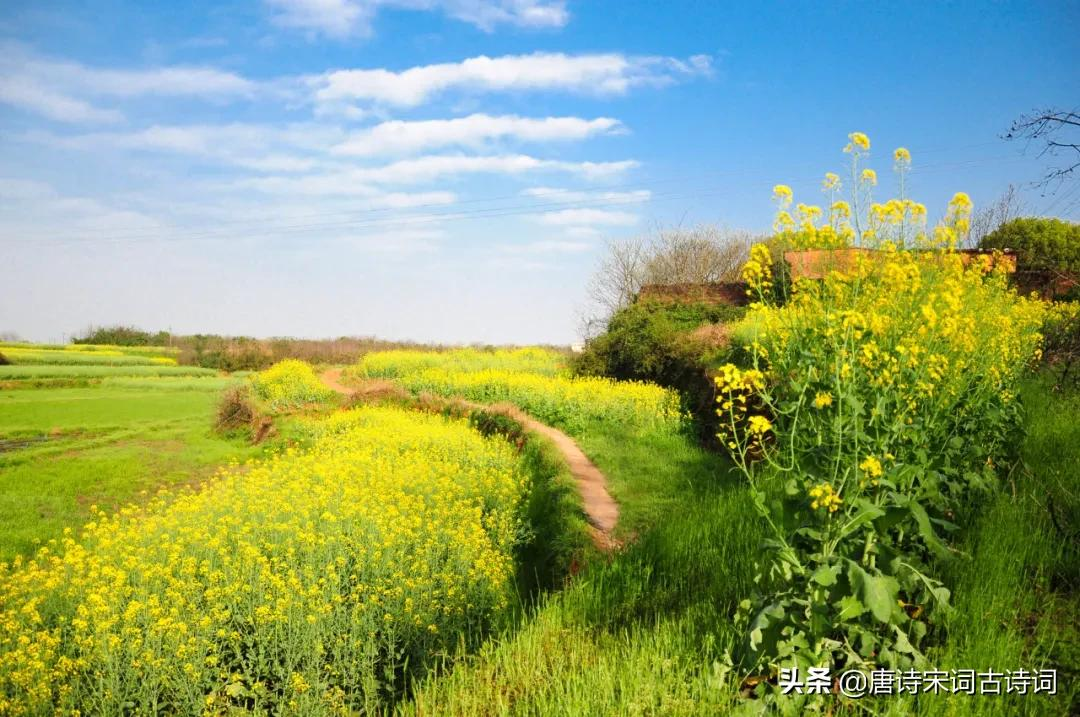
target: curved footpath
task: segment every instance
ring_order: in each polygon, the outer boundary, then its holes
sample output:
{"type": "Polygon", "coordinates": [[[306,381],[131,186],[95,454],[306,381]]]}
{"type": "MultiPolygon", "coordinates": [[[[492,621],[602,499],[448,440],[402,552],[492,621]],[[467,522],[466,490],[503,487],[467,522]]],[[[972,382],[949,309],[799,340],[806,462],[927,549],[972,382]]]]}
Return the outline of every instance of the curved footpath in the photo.
{"type": "MultiPolygon", "coordinates": [[[[610,551],[620,546],[612,534],[618,519],[618,506],[608,491],[606,478],[569,436],[555,428],[539,422],[516,407],[508,406],[488,406],[471,402],[465,402],[471,407],[499,411],[522,423],[527,430],[541,434],[552,442],[565,459],[576,482],[590,527],[594,544],[603,551],[610,551]]],[[[326,386],[338,393],[351,395],[356,392],[340,382],[341,369],[327,369],[319,376],[326,386]]]]}

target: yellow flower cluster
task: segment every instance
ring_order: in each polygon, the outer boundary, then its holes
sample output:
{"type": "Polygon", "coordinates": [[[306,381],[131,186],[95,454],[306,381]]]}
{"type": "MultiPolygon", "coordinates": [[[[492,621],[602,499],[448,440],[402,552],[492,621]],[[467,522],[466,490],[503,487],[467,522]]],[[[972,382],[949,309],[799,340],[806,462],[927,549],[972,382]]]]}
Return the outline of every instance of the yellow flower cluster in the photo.
{"type": "Polygon", "coordinates": [[[0,350],[13,365],[100,365],[104,366],[121,365],[165,365],[174,366],[178,364],[175,358],[164,356],[154,356],[143,354],[129,354],[118,350],[106,349],[89,350],[50,348],[28,348],[17,346],[3,346],[0,350]]]}
{"type": "Polygon", "coordinates": [[[772,289],[772,259],[770,251],[765,244],[757,243],[751,249],[749,258],[742,269],[742,279],[748,284],[747,295],[754,297],[762,298],[772,289]]]}
{"type": "Polygon", "coordinates": [[[233,714],[253,707],[264,713],[359,713],[379,704],[381,682],[407,659],[411,669],[454,647],[462,631],[474,632],[502,613],[512,592],[512,548],[519,531],[519,508],[527,483],[509,444],[484,438],[460,421],[388,408],[366,408],[336,415],[321,427],[313,447],[225,471],[201,491],[159,495],[144,506],[124,508],[111,517],[98,512],[79,538],[44,547],[33,561],[0,568],[0,715],[66,714],[233,714]]]}
{"type": "Polygon", "coordinates": [[[374,352],[364,356],[352,373],[363,378],[394,378],[428,369],[437,368],[458,372],[470,372],[494,369],[550,376],[559,375],[565,371],[565,357],[556,351],[535,347],[487,350],[468,348],[440,352],[413,350],[398,350],[374,352]]]}
{"type": "Polygon", "coordinates": [[[654,384],[634,381],[615,381],[609,378],[549,376],[499,369],[488,369],[477,371],[457,371],[440,368],[431,368],[400,376],[397,380],[403,387],[416,394],[426,392],[445,397],[459,397],[487,404],[506,402],[514,404],[541,421],[560,425],[572,430],[583,428],[591,421],[609,421],[634,426],[676,430],[682,426],[684,418],[678,393],[654,384]]]}
{"type": "MultiPolygon", "coordinates": [[[[761,405],[769,411],[778,437],[786,441],[793,424],[805,438],[805,456],[818,452],[850,458],[849,466],[860,468],[858,486],[837,485],[847,491],[875,486],[884,473],[881,456],[917,460],[925,445],[944,445],[961,430],[987,431],[964,445],[990,456],[1002,432],[991,425],[1016,394],[1016,384],[1039,350],[1045,305],[1036,299],[1021,297],[1007,287],[1007,276],[991,261],[964,263],[954,251],[888,251],[860,257],[848,270],[831,272],[823,281],[796,282],[790,300],[783,306],[754,304],[732,335],[772,376],[789,378],[784,382],[731,396],[721,391],[718,399],[722,415],[733,406],[761,405]],[[823,411],[836,403],[844,409],[851,404],[867,407],[860,429],[839,420],[854,421],[849,410],[823,411]],[[796,425],[791,415],[779,415],[777,407],[804,402],[816,410],[800,413],[796,425]],[[850,437],[857,430],[875,437],[856,455],[850,437]]],[[[717,436],[728,444],[735,442],[730,425],[720,429],[717,436]]],[[[720,388],[738,381],[725,377],[720,388]]],[[[731,376],[739,376],[738,369],[730,367],[731,376]]]]}
{"type": "Polygon", "coordinates": [[[719,425],[718,436],[730,450],[741,450],[744,446],[743,435],[749,436],[749,444],[760,443],[766,433],[772,430],[772,424],[766,416],[758,414],[749,415],[749,411],[754,409],[753,396],[765,388],[765,375],[756,369],[742,369],[730,363],[720,367],[713,379],[716,386],[719,406],[717,413],[721,420],[719,425]]]}
{"type": "Polygon", "coordinates": [[[883,474],[883,467],[879,459],[874,456],[867,456],[863,461],[859,463],[859,467],[874,484],[878,484],[878,480],[883,474]]]}
{"type": "Polygon", "coordinates": [[[814,510],[826,510],[830,513],[836,512],[840,507],[843,501],[835,491],[832,485],[826,482],[817,485],[810,488],[808,492],[809,497],[813,499],[810,506],[814,510]]]}
{"type": "Polygon", "coordinates": [[[773,191],[773,198],[777,203],[781,209],[788,207],[792,201],[793,193],[790,187],[786,185],[779,184],[774,186],[773,191]]]}
{"type": "Polygon", "coordinates": [[[849,143],[845,146],[844,151],[849,153],[857,151],[869,151],[870,147],[870,142],[869,138],[865,133],[859,132],[853,132],[848,135],[849,139],[849,143]]]}
{"type": "Polygon", "coordinates": [[[310,365],[300,360],[286,359],[275,364],[269,368],[251,376],[250,381],[255,394],[274,408],[296,407],[328,398],[333,393],[319,379],[310,365]]]}

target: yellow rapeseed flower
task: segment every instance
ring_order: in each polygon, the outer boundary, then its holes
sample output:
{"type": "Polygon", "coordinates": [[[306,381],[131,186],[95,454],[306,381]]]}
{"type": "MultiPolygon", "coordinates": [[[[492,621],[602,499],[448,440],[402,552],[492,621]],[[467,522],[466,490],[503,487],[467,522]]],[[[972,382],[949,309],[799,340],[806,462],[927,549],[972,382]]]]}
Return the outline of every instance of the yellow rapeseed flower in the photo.
{"type": "Polygon", "coordinates": [[[865,133],[859,132],[853,132],[848,135],[850,142],[844,149],[845,152],[852,152],[857,150],[866,151],[870,150],[870,142],[869,138],[865,133]]]}
{"type": "Polygon", "coordinates": [[[781,208],[785,208],[791,204],[793,196],[793,192],[789,186],[781,184],[773,186],[773,197],[775,201],[777,201],[781,208]]]}

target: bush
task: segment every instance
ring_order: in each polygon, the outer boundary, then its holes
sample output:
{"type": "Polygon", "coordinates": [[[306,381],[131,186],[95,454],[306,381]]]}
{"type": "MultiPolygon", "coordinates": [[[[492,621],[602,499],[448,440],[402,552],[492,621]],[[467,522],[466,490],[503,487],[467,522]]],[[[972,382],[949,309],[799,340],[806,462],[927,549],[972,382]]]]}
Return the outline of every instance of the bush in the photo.
{"type": "Polygon", "coordinates": [[[286,359],[265,370],[253,375],[249,378],[251,386],[256,396],[267,403],[271,409],[294,408],[310,403],[326,400],[335,393],[322,383],[310,365],[298,360],[286,359]]]}
{"type": "Polygon", "coordinates": [[[1056,373],[1058,388],[1075,387],[1080,381],[1080,374],[1074,370],[1080,359],[1080,302],[1061,302],[1051,305],[1044,327],[1045,338],[1044,343],[1044,358],[1056,373]]]}
{"type": "Polygon", "coordinates": [[[714,441],[718,423],[714,402],[715,392],[709,369],[727,355],[727,342],[723,336],[702,334],[701,327],[733,321],[745,314],[745,307],[702,304],[675,304],[650,301],[638,301],[615,313],[608,325],[607,331],[589,342],[582,353],[572,360],[571,367],[579,375],[604,376],[621,380],[635,380],[653,382],[679,392],[685,410],[692,415],[704,442],[714,441]]]}
{"type": "Polygon", "coordinates": [[[245,433],[253,444],[259,443],[276,432],[271,417],[260,412],[256,403],[253,399],[249,385],[240,384],[227,388],[222,395],[215,414],[214,429],[217,433],[228,434],[245,433]]]}
{"type": "Polygon", "coordinates": [[[118,326],[90,328],[84,336],[73,338],[71,343],[78,344],[101,344],[123,346],[161,346],[167,344],[170,339],[170,333],[162,331],[152,333],[133,327],[116,325],[118,326]]]}
{"type": "Polygon", "coordinates": [[[6,365],[10,365],[11,363],[9,359],[1,352],[0,353],[0,366],[6,365]]]}
{"type": "MultiPolygon", "coordinates": [[[[744,366],[726,365],[717,380],[724,423],[721,435],[751,485],[754,505],[770,528],[758,594],[743,605],[746,641],[739,656],[746,670],[785,665],[907,668],[927,665],[923,653],[929,635],[949,609],[949,590],[934,577],[937,561],[948,559],[947,536],[997,483],[994,467],[1009,454],[1020,413],[1016,398],[1018,383],[1039,348],[1043,303],[1016,296],[1002,270],[992,270],[989,257],[966,266],[953,249],[966,232],[971,202],[962,194],[953,198],[945,223],[928,232],[921,212],[900,200],[869,206],[860,235],[837,210],[827,232],[815,225],[816,208],[800,205],[798,230],[789,225],[790,189],[778,187],[781,231],[798,232],[805,247],[831,248],[859,238],[863,246],[880,248],[820,281],[797,280],[785,306],[772,302],[769,250],[755,246],[744,273],[761,298],[734,333],[747,354],[744,366]]],[[[857,171],[865,135],[852,135],[853,176],[863,178],[855,189],[855,206],[875,177],[857,171]]],[[[902,180],[906,151],[896,151],[902,180]]]]}
{"type": "Polygon", "coordinates": [[[1010,249],[1017,253],[1017,278],[1024,291],[1039,291],[1045,295],[1066,298],[1077,295],[1077,281],[1080,276],[1080,224],[1052,218],[1019,218],[1008,222],[986,236],[980,243],[982,249],[1010,249]]]}

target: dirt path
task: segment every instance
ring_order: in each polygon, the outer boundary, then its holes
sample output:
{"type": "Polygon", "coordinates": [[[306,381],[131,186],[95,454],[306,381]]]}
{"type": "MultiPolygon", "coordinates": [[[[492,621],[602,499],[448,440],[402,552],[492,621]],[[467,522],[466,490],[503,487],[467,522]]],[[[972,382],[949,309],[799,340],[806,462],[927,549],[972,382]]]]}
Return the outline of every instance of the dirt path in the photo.
{"type": "MultiPolygon", "coordinates": [[[[555,428],[539,422],[516,407],[508,405],[488,406],[470,402],[465,403],[472,407],[493,410],[506,414],[520,422],[529,430],[543,435],[552,442],[564,457],[577,484],[589,524],[593,542],[601,550],[608,551],[618,548],[620,544],[612,534],[618,520],[618,505],[608,491],[606,478],[569,436],[555,428]]],[[[336,392],[350,395],[357,392],[340,383],[341,369],[328,369],[319,376],[323,383],[336,392]]]]}
{"type": "Polygon", "coordinates": [[[340,383],[342,369],[326,369],[320,376],[321,381],[328,387],[338,393],[349,395],[353,394],[353,390],[340,383]]]}

